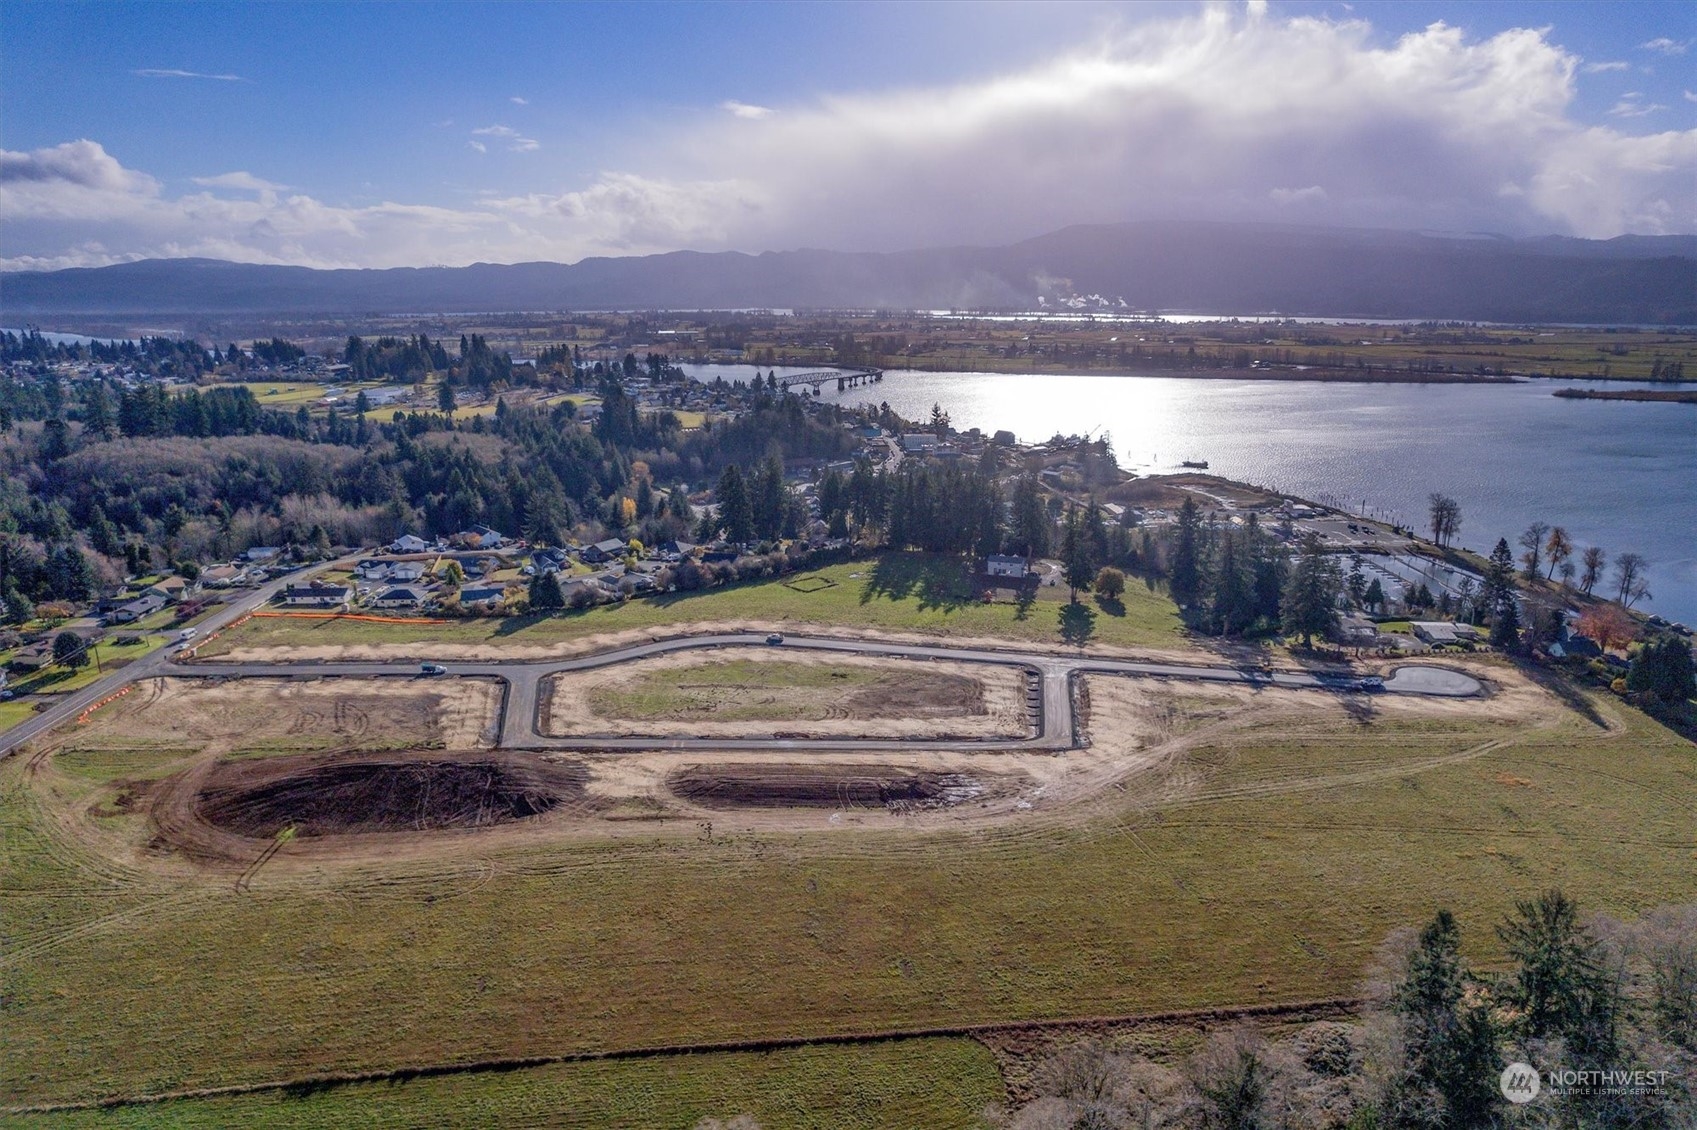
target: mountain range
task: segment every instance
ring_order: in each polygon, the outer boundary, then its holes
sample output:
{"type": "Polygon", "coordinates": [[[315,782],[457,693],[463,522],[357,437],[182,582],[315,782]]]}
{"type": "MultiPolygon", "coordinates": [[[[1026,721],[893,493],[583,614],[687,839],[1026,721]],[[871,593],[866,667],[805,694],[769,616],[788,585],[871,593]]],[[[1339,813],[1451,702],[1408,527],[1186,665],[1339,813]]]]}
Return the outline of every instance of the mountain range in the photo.
{"type": "Polygon", "coordinates": [[[1552,236],[1534,238],[1197,222],[1079,225],[1005,246],[940,248],[888,253],[805,250],[760,253],[682,251],[644,256],[588,258],[573,264],[541,262],[457,267],[327,270],[194,259],[153,259],[104,267],[0,274],[0,310],[10,322],[41,315],[184,314],[300,314],[345,315],[555,310],[896,309],[1027,310],[1065,305],[1149,311],[1554,323],[1697,324],[1697,236],[1626,236],[1604,241],[1552,236]]]}

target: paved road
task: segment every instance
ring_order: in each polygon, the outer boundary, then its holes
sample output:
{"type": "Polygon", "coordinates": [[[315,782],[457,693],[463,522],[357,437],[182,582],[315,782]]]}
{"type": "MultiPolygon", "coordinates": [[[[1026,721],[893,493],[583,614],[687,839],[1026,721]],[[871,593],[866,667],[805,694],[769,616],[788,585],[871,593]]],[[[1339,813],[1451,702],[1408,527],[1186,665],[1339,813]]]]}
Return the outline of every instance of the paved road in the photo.
{"type": "MultiPolygon", "coordinates": [[[[449,676],[496,678],[506,684],[498,744],[506,748],[605,750],[895,750],[915,748],[971,751],[1071,749],[1076,743],[1072,680],[1080,673],[1101,673],[1337,692],[1363,691],[1363,680],[1349,675],[1093,658],[813,636],[788,636],[781,647],[889,658],[912,662],[950,660],[1015,667],[1025,670],[1040,687],[1031,737],[940,741],[887,738],[801,739],[767,738],[680,738],[593,736],[556,737],[539,733],[539,710],[544,681],[554,674],[592,670],[679,651],[767,645],[763,634],[729,633],[661,639],[571,659],[451,661],[424,651],[422,659],[442,665],[449,676]]],[[[417,661],[234,663],[198,662],[179,664],[166,657],[131,676],[137,678],[158,674],[218,678],[271,677],[393,677],[426,680],[417,661]]],[[[1480,683],[1467,675],[1444,668],[1401,667],[1385,683],[1383,693],[1467,698],[1484,692],[1480,683]]]]}
{"type": "MultiPolygon", "coordinates": [[[[163,674],[183,674],[183,669],[174,662],[175,642],[168,642],[165,646],[114,671],[77,692],[52,698],[53,706],[0,734],[0,757],[7,756],[21,745],[75,717],[92,704],[134,682],[163,674]]],[[[329,569],[349,566],[366,555],[362,553],[289,573],[230,602],[196,626],[199,637],[204,638],[240,617],[265,605],[287,584],[298,583],[329,569]]]]}

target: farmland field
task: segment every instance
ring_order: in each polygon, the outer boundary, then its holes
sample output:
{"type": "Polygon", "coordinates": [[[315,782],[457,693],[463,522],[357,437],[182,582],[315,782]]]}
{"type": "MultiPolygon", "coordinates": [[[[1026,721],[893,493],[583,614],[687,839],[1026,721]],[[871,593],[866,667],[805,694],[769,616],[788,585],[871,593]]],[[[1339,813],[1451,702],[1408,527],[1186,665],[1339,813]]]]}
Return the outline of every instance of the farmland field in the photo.
{"type": "Polygon", "coordinates": [[[980,1126],[979,1111],[1002,1100],[1002,1086],[989,1051],[966,1039],[925,1039],[857,1047],[810,1047],[763,1053],[692,1054],[622,1062],[594,1062],[346,1086],[302,1093],[279,1092],[181,1101],[107,1111],[61,1112],[19,1124],[139,1130],[158,1128],[291,1127],[459,1127],[482,1130],[498,1123],[574,1127],[689,1127],[708,1117],[728,1124],[744,1115],[760,1126],[855,1130],[901,1125],[940,1130],[980,1126]]]}
{"type": "MultiPolygon", "coordinates": [[[[1696,776],[1690,744],[1612,699],[1557,699],[1503,665],[1479,665],[1499,690],[1490,702],[1423,703],[1091,678],[1085,690],[1097,745],[1117,733],[1149,754],[1143,770],[1086,796],[1052,789],[992,820],[894,812],[872,821],[778,820],[769,810],[716,812],[710,820],[623,824],[617,837],[446,831],[439,850],[381,847],[330,858],[286,850],[246,882],[149,844],[143,807],[93,801],[94,791],[136,774],[135,755],[87,741],[68,757],[14,758],[0,767],[6,1037],[0,1056],[5,1103],[35,1103],[508,1057],[1322,998],[1350,992],[1386,931],[1451,906],[1482,964],[1498,960],[1489,927],[1515,900],[1559,882],[1588,908],[1619,914],[1691,898],[1696,776]]],[[[432,1082],[514,1113],[542,1101],[517,1073],[432,1082]]],[[[611,1097],[605,1123],[650,1121],[657,1093],[639,1086],[611,1097]]],[[[761,1125],[806,1125],[805,1117],[777,1105],[761,1125]]],[[[1060,768],[1094,750],[1045,759],[1060,768]]],[[[711,1073],[718,1060],[679,1061],[711,1073]]]]}

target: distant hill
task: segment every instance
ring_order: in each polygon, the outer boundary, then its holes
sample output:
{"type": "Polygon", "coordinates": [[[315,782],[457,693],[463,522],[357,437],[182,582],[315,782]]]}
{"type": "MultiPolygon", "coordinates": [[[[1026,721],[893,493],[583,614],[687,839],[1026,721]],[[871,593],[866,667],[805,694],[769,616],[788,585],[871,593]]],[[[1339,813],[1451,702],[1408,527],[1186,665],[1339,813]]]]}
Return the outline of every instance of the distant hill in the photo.
{"type": "Polygon", "coordinates": [[[876,253],[801,250],[758,254],[685,252],[552,263],[374,270],[320,270],[193,259],[151,260],[102,268],[0,274],[0,309],[8,320],[50,314],[372,314],[547,310],[787,308],[1035,309],[1039,298],[1098,295],[1143,310],[1507,321],[1697,324],[1697,236],[1626,236],[1604,242],[1551,236],[1532,239],[1267,225],[1141,222],[1073,227],[1007,246],[876,253]]]}

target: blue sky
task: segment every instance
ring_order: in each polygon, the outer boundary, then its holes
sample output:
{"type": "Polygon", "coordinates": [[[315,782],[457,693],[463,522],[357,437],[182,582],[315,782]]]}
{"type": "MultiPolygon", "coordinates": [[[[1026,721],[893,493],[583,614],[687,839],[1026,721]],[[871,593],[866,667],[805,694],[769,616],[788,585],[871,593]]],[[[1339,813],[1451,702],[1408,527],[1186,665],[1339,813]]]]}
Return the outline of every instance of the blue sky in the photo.
{"type": "Polygon", "coordinates": [[[73,4],[12,1],[0,13],[0,264],[41,268],[175,253],[340,266],[562,258],[675,248],[880,247],[1019,239],[1070,222],[1173,216],[1587,235],[1693,230],[1697,105],[1697,6],[1689,3],[1319,3],[593,4],[73,4]]]}

